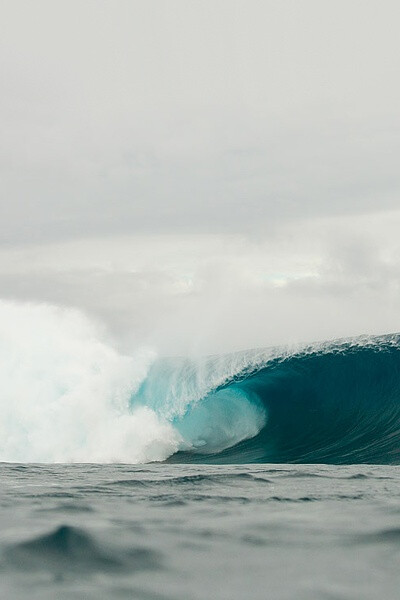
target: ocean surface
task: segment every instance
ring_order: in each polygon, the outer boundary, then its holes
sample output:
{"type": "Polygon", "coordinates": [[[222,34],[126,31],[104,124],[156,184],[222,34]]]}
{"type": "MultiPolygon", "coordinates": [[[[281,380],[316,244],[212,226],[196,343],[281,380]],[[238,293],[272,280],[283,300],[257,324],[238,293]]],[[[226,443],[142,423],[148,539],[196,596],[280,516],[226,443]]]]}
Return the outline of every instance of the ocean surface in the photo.
{"type": "Polygon", "coordinates": [[[246,465],[195,465],[159,464],[143,466],[117,465],[36,465],[2,464],[1,469],[1,527],[0,594],[2,598],[79,599],[122,598],[186,600],[195,599],[328,599],[398,599],[400,586],[400,471],[396,466],[246,465]]]}
{"type": "Polygon", "coordinates": [[[399,599],[400,575],[400,338],[398,334],[333,341],[305,346],[258,349],[211,357],[160,357],[147,348],[138,348],[130,356],[121,354],[100,336],[93,324],[77,312],[45,306],[18,305],[0,302],[0,526],[0,597],[8,599],[127,598],[184,600],[261,598],[306,600],[399,599]]]}

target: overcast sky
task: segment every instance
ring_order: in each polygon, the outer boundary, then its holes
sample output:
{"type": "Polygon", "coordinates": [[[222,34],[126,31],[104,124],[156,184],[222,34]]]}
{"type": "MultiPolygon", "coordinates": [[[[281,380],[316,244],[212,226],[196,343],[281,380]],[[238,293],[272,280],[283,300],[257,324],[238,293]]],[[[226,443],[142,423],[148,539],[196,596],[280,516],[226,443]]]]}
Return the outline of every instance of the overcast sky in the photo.
{"type": "Polygon", "coordinates": [[[397,0],[67,0],[0,0],[0,297],[78,306],[100,318],[119,339],[150,341],[165,351],[182,351],[196,337],[200,351],[400,329],[399,247],[400,205],[400,45],[398,36],[400,5],[397,0]]]}

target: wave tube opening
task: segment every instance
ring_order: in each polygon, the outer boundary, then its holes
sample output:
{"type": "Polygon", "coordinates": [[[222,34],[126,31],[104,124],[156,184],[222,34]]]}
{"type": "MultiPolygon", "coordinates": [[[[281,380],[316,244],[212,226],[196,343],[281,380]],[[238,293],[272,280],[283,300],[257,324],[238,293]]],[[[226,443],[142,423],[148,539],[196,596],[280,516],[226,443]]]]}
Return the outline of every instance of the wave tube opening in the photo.
{"type": "MultiPolygon", "coordinates": [[[[171,458],[175,462],[246,463],[267,463],[396,464],[400,464],[400,352],[398,335],[348,341],[317,347],[310,347],[293,354],[281,353],[252,365],[250,360],[248,367],[221,385],[219,391],[235,389],[264,410],[265,422],[258,433],[217,453],[181,452],[171,458]]],[[[211,401],[206,396],[206,405],[211,401]]]]}

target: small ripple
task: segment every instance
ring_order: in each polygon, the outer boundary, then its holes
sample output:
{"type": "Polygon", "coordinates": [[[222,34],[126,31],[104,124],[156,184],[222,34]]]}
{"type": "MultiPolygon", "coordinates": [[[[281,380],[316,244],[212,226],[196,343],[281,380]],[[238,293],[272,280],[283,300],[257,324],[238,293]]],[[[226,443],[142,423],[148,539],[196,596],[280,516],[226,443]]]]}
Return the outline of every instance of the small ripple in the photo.
{"type": "Polygon", "coordinates": [[[60,492],[49,492],[33,494],[29,494],[25,497],[32,498],[36,498],[40,497],[41,499],[50,498],[55,498],[78,499],[80,496],[76,494],[68,492],[58,491],[60,492]]]}
{"type": "Polygon", "coordinates": [[[45,513],[52,512],[61,512],[59,513],[68,512],[94,512],[94,508],[86,504],[70,503],[65,503],[63,504],[57,504],[57,506],[47,507],[41,507],[36,509],[36,512],[41,512],[45,513]]]}
{"type": "Polygon", "coordinates": [[[233,485],[238,484],[242,484],[244,480],[255,483],[271,484],[273,482],[265,478],[257,476],[250,473],[245,473],[233,474],[223,473],[221,474],[209,474],[205,475],[201,474],[183,476],[175,477],[157,481],[152,483],[159,485],[199,485],[203,484],[220,485],[224,483],[233,485]]]}
{"type": "Polygon", "coordinates": [[[293,498],[281,496],[273,496],[266,499],[269,501],[278,502],[297,503],[314,502],[319,501],[322,499],[319,497],[309,496],[305,496],[297,498],[293,498]]]}
{"type": "Polygon", "coordinates": [[[253,501],[247,496],[233,496],[204,494],[192,495],[192,494],[187,498],[192,502],[205,502],[210,501],[214,503],[217,502],[227,503],[229,502],[233,503],[248,504],[253,501]]]}
{"type": "Polygon", "coordinates": [[[309,502],[313,502],[345,500],[359,500],[365,498],[365,494],[352,494],[348,495],[344,494],[332,494],[334,495],[308,496],[297,497],[277,496],[273,496],[266,499],[268,501],[283,502],[294,503],[309,502]]]}
{"type": "Polygon", "coordinates": [[[369,480],[373,479],[386,480],[391,480],[394,478],[387,476],[380,476],[372,474],[357,473],[357,474],[350,475],[345,477],[341,477],[341,479],[354,480],[369,480]]]}
{"type": "Polygon", "coordinates": [[[283,477],[292,478],[305,478],[303,479],[312,478],[327,478],[331,479],[331,476],[325,474],[312,472],[304,471],[286,471],[286,475],[283,475],[283,477]]]}
{"type": "Polygon", "coordinates": [[[18,570],[26,571],[47,570],[58,573],[67,573],[71,572],[85,574],[96,571],[113,571],[122,570],[125,566],[129,571],[160,568],[160,561],[157,553],[146,548],[137,547],[118,552],[114,549],[101,547],[92,537],[89,533],[79,528],[66,525],[62,525],[50,533],[7,547],[5,554],[6,560],[18,570]]]}
{"type": "Polygon", "coordinates": [[[175,507],[179,507],[184,506],[188,504],[187,500],[177,497],[173,495],[167,495],[169,494],[162,495],[154,495],[148,499],[152,502],[163,504],[165,506],[175,507]]]}
{"type": "Polygon", "coordinates": [[[104,483],[103,485],[107,487],[111,487],[115,486],[122,487],[148,487],[149,483],[153,483],[152,482],[134,479],[125,479],[123,480],[117,480],[104,483]]]}
{"type": "Polygon", "coordinates": [[[400,544],[400,527],[389,528],[380,530],[380,531],[362,534],[357,537],[357,542],[362,543],[368,544],[381,543],[391,543],[400,544]]]}

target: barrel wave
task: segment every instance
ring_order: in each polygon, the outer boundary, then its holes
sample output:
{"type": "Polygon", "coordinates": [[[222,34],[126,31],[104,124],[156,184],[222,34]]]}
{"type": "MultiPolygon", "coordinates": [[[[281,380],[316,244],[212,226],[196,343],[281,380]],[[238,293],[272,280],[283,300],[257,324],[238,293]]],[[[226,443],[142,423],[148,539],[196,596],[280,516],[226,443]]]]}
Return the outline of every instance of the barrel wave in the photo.
{"type": "MultiPolygon", "coordinates": [[[[320,463],[343,464],[365,463],[376,464],[398,464],[400,460],[400,342],[398,334],[316,345],[292,351],[279,349],[241,353],[223,359],[215,357],[208,359],[199,370],[186,364],[185,368],[172,370],[174,376],[168,380],[167,389],[177,391],[177,381],[198,380],[200,371],[202,384],[223,377],[223,363],[230,374],[195,403],[190,403],[180,416],[174,418],[174,423],[189,447],[177,453],[170,460],[182,462],[243,463],[320,463]]],[[[158,367],[157,374],[153,373],[159,384],[163,379],[158,367]]],[[[168,405],[168,395],[161,398],[164,405],[168,405]]],[[[152,372],[144,388],[151,385],[152,372]]]]}
{"type": "Polygon", "coordinates": [[[140,347],[128,355],[120,353],[105,337],[95,323],[77,311],[42,305],[0,302],[0,461],[25,463],[77,462],[100,463],[140,463],[158,461],[217,463],[346,463],[400,464],[400,334],[315,344],[307,347],[262,349],[203,358],[159,358],[154,350],[140,347]]]}

